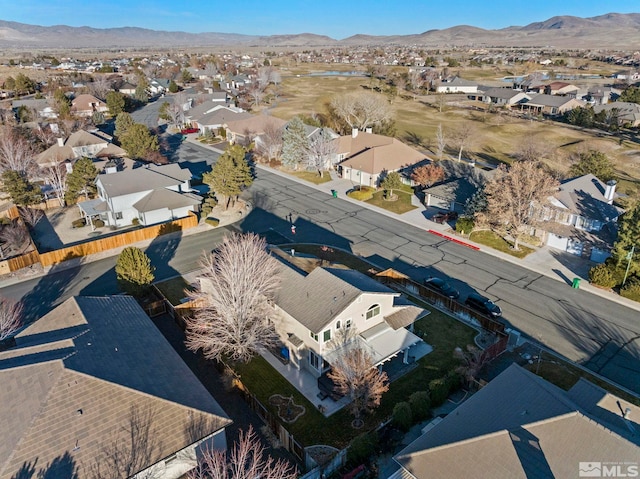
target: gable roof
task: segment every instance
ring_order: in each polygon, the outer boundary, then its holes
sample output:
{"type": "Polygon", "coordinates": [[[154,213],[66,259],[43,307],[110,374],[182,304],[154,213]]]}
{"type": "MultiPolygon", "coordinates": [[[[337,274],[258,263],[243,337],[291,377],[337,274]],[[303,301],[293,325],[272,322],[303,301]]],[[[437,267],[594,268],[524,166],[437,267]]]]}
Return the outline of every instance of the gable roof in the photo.
{"type": "MultiPolygon", "coordinates": [[[[68,454],[78,468],[79,478],[87,477],[84,473],[106,447],[129,425],[135,414],[145,417],[154,437],[162,438],[153,450],[150,464],[140,464],[143,469],[231,423],[224,412],[156,328],[134,299],[128,296],[71,298],[17,335],[15,348],[0,353],[0,404],[0,421],[3,425],[3,439],[0,443],[0,478],[7,479],[14,476],[24,465],[31,464],[43,468],[68,454]],[[197,432],[193,422],[206,426],[197,432]]],[[[68,472],[48,476],[61,479],[69,477],[68,472]]]]}
{"type": "Polygon", "coordinates": [[[584,103],[571,97],[565,96],[545,94],[535,94],[525,103],[529,105],[553,107],[561,107],[569,103],[573,102],[578,105],[584,103]]]}
{"type": "Polygon", "coordinates": [[[348,167],[374,175],[386,171],[395,171],[424,160],[426,155],[393,138],[371,133],[359,133],[355,137],[351,135],[342,136],[334,140],[338,154],[347,154],[348,158],[342,161],[339,165],[348,167]]]}
{"type": "Polygon", "coordinates": [[[250,117],[227,122],[227,126],[228,130],[237,134],[244,135],[245,131],[249,131],[256,135],[263,134],[266,128],[271,124],[272,124],[279,128],[284,126],[287,122],[276,117],[261,114],[259,115],[250,115],[250,117]]]}
{"type": "Polygon", "coordinates": [[[606,185],[600,180],[592,174],[587,174],[582,176],[566,180],[562,182],[558,191],[554,196],[562,204],[571,212],[589,218],[605,222],[614,221],[624,210],[608,203],[604,195],[606,185]]]}
{"type": "Polygon", "coordinates": [[[88,94],[81,94],[72,100],[72,107],[71,107],[73,111],[84,111],[93,110],[92,105],[94,104],[102,108],[106,108],[106,104],[101,100],[92,95],[88,94]]]}
{"type": "Polygon", "coordinates": [[[571,477],[576,475],[579,462],[605,460],[613,457],[617,461],[631,460],[638,457],[640,440],[638,435],[614,433],[605,423],[596,421],[579,408],[567,393],[514,363],[506,370],[398,454],[394,458],[417,479],[440,477],[477,477],[482,478],[571,477]]]}
{"type": "Polygon", "coordinates": [[[100,144],[105,144],[105,147],[108,142],[106,139],[84,130],[78,130],[70,135],[65,142],[65,146],[77,147],[100,144]]]}
{"type": "Polygon", "coordinates": [[[497,98],[505,100],[510,100],[516,97],[522,97],[522,99],[529,99],[528,95],[521,91],[509,88],[495,87],[486,90],[484,94],[492,98],[497,98]]]}
{"type": "Polygon", "coordinates": [[[357,271],[344,269],[316,267],[311,273],[306,274],[283,263],[280,270],[281,286],[275,297],[276,304],[312,332],[318,333],[330,322],[362,294],[366,293],[389,294],[396,295],[399,294],[379,282],[357,271]]]}
{"type": "Polygon", "coordinates": [[[108,174],[102,174],[97,177],[108,196],[112,197],[153,190],[159,188],[165,188],[179,185],[193,177],[188,169],[183,169],[176,163],[165,165],[150,165],[139,168],[108,174]]]}
{"type": "Polygon", "coordinates": [[[253,115],[247,112],[238,112],[228,107],[217,105],[207,113],[200,116],[194,115],[193,117],[195,121],[204,126],[209,125],[224,125],[236,121],[251,118],[253,115]]]}
{"type": "Polygon", "coordinates": [[[183,194],[164,188],[159,188],[150,192],[132,205],[138,212],[149,212],[164,209],[173,210],[195,205],[199,205],[202,201],[202,197],[189,193],[183,194]]]}

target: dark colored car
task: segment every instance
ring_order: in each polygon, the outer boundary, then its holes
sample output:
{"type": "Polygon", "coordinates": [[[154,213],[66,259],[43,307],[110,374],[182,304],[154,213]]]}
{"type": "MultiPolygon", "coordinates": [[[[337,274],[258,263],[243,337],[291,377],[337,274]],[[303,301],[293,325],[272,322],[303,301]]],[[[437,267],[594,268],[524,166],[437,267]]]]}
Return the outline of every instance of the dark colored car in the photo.
{"type": "Polygon", "coordinates": [[[185,128],[181,130],[181,134],[187,134],[198,133],[200,129],[196,128],[185,128]]]}
{"type": "Polygon", "coordinates": [[[459,291],[452,286],[446,281],[440,278],[432,277],[424,280],[424,285],[440,293],[445,296],[456,300],[459,296],[459,291]]]}
{"type": "Polygon", "coordinates": [[[449,211],[451,212],[441,213],[435,214],[431,219],[435,222],[441,224],[447,222],[456,220],[458,217],[458,213],[454,211],[449,211]]]}
{"type": "Polygon", "coordinates": [[[477,293],[470,293],[464,303],[471,308],[476,310],[486,315],[494,317],[501,317],[502,313],[501,308],[488,298],[485,297],[477,293]]]}

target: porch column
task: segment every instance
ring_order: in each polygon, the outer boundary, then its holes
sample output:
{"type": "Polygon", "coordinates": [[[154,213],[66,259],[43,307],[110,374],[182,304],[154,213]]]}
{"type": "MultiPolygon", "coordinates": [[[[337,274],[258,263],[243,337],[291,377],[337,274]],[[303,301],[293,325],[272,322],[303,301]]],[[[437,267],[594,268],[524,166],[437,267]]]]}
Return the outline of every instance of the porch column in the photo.
{"type": "Polygon", "coordinates": [[[409,348],[407,348],[403,350],[403,364],[408,364],[408,356],[409,348]]]}

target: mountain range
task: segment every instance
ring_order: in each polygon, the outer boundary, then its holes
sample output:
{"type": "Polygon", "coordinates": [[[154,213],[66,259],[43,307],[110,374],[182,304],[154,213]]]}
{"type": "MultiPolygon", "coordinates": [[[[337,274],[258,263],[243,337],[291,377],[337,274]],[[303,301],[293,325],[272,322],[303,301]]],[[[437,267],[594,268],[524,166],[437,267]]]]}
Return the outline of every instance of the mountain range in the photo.
{"type": "Polygon", "coordinates": [[[365,35],[360,34],[339,40],[311,33],[283,35],[259,36],[228,33],[192,33],[173,31],[162,31],[133,27],[109,28],[75,27],[60,25],[47,27],[0,20],[0,48],[25,49],[40,49],[98,48],[201,47],[213,46],[226,47],[334,47],[364,45],[413,45],[437,48],[458,46],[481,47],[545,47],[591,49],[609,49],[631,51],[640,50],[640,13],[621,14],[611,13],[588,18],[570,16],[557,16],[541,22],[536,22],[523,26],[512,26],[501,29],[489,30],[467,25],[462,25],[440,30],[430,30],[417,34],[385,36],[365,35]]]}

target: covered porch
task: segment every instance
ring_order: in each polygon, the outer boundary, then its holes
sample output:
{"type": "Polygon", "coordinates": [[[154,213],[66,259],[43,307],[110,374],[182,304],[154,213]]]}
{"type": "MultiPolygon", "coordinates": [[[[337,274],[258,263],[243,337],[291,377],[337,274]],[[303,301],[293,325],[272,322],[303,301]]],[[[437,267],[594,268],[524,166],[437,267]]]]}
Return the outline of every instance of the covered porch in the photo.
{"type": "Polygon", "coordinates": [[[91,226],[92,231],[95,230],[94,220],[100,219],[109,225],[109,214],[108,216],[109,208],[107,202],[99,198],[89,200],[76,204],[79,208],[81,216],[85,219],[86,223],[91,226]]]}

